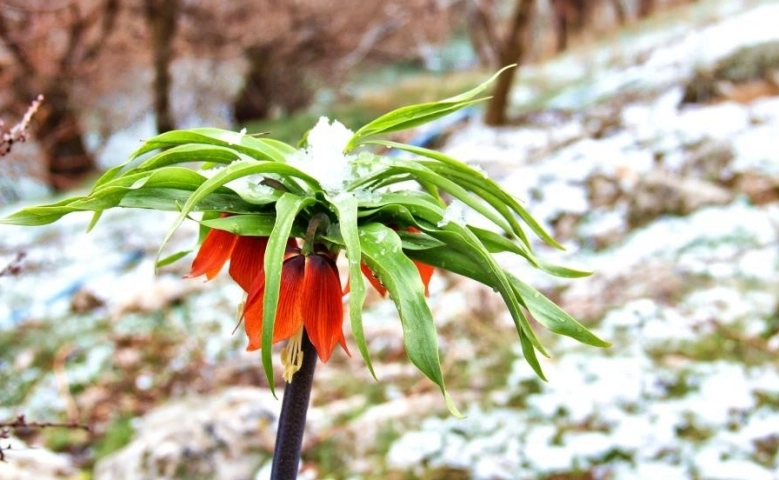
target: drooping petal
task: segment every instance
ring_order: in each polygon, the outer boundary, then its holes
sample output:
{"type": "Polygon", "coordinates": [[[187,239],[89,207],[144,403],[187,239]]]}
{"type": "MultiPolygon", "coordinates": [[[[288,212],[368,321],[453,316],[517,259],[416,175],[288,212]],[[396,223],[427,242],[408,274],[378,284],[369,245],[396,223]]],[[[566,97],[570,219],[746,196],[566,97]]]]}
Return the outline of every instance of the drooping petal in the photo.
{"type": "MultiPolygon", "coordinates": [[[[361,265],[361,270],[363,274],[369,282],[374,288],[381,296],[386,296],[387,290],[368,266],[363,263],[361,265]]],[[[350,292],[350,287],[349,282],[352,280],[349,278],[343,292],[344,295],[350,292]]]]}
{"type": "MultiPolygon", "coordinates": [[[[413,261],[419,272],[422,281],[425,288],[425,296],[429,296],[429,283],[434,271],[434,267],[417,261],[413,261]]],[[[415,227],[410,226],[405,229],[411,233],[421,233],[421,231],[415,227]]]]}
{"type": "MultiPolygon", "coordinates": [[[[298,255],[285,261],[282,267],[281,274],[279,298],[276,315],[274,322],[273,343],[289,338],[299,330],[304,323],[301,308],[302,289],[305,267],[305,257],[298,255]]],[[[256,278],[249,291],[243,314],[245,330],[249,340],[248,351],[261,349],[262,339],[263,306],[265,289],[265,275],[263,270],[256,278]]]]}
{"type": "Polygon", "coordinates": [[[237,239],[230,258],[229,274],[244,291],[248,292],[257,276],[263,271],[264,258],[268,237],[242,236],[237,239]]]}
{"type": "Polygon", "coordinates": [[[304,279],[302,287],[303,294],[301,307],[303,312],[307,332],[320,358],[324,362],[328,361],[336,344],[341,344],[348,354],[342,329],[343,321],[343,307],[340,280],[335,262],[326,256],[318,254],[313,254],[306,257],[304,279]]]}
{"type": "Polygon", "coordinates": [[[233,252],[233,249],[239,237],[232,233],[222,230],[212,229],[206,236],[194,260],[190,271],[184,278],[196,277],[205,274],[209,281],[217,275],[233,252]]]}
{"type": "Polygon", "coordinates": [[[425,289],[425,296],[429,296],[429,283],[432,277],[434,271],[434,267],[415,260],[414,263],[418,270],[425,289]]]}

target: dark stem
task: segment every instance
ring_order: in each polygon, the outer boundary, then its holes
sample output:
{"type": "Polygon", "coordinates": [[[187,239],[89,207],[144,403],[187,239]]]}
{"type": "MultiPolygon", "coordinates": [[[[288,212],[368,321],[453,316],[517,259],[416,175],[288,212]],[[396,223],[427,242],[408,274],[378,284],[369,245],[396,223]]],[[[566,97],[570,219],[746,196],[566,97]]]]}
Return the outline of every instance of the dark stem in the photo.
{"type": "Polygon", "coordinates": [[[271,480],[289,480],[297,478],[306,419],[317,358],[317,353],[304,328],[302,340],[302,347],[303,357],[301,369],[294,374],[292,381],[285,388],[280,416],[272,465],[271,480]]]}

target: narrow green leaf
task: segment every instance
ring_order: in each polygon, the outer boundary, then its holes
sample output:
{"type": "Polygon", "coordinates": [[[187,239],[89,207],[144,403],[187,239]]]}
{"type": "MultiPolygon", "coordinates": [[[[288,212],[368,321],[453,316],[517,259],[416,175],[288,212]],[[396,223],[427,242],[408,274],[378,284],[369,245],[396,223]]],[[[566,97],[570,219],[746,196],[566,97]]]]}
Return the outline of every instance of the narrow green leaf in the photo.
{"type": "MultiPolygon", "coordinates": [[[[405,144],[383,140],[371,140],[364,143],[369,144],[374,144],[405,151],[438,161],[452,169],[446,171],[459,182],[465,182],[464,188],[490,193],[497,199],[519,215],[526,224],[546,243],[556,248],[563,249],[561,245],[552,237],[518,201],[493,180],[479,171],[458,160],[437,151],[405,144]]],[[[529,242],[525,242],[529,247],[529,242]]]]}
{"type": "Polygon", "coordinates": [[[512,68],[516,67],[516,64],[511,64],[502,68],[488,79],[472,89],[461,94],[445,99],[444,102],[458,102],[468,100],[486,91],[490,84],[496,80],[503,72],[512,68]]]}
{"type": "Polygon", "coordinates": [[[359,235],[363,258],[368,266],[378,277],[386,287],[399,313],[404,335],[404,341],[409,359],[429,378],[438,385],[447,400],[447,406],[452,414],[458,417],[462,416],[448,397],[445,386],[439,358],[436,327],[424,295],[424,286],[414,263],[403,253],[399,236],[390,228],[378,223],[371,223],[359,227],[359,235]]]}
{"type": "Polygon", "coordinates": [[[258,160],[266,160],[285,163],[285,154],[290,151],[291,147],[276,140],[255,137],[237,132],[215,128],[197,128],[186,130],[177,130],[163,133],[150,139],[140,148],[132,154],[130,158],[135,158],[157,149],[173,147],[178,145],[193,144],[213,145],[227,147],[238,151],[258,160]]]}
{"type": "Polygon", "coordinates": [[[403,107],[383,115],[364,126],[357,131],[346,147],[347,152],[361,143],[363,139],[374,135],[409,129],[427,123],[473,104],[485,100],[486,98],[475,99],[476,96],[484,92],[491,83],[505,70],[515,65],[511,65],[503,68],[483,83],[468,91],[456,96],[436,102],[422,104],[403,107]]]}
{"type": "MultiPolygon", "coordinates": [[[[493,270],[483,258],[471,250],[467,243],[463,244],[463,239],[449,236],[452,238],[438,238],[447,246],[428,249],[412,250],[406,251],[407,255],[412,258],[435,267],[444,269],[477,281],[500,293],[515,323],[516,329],[520,339],[527,337],[528,341],[544,355],[548,356],[535,335],[526,317],[519,307],[522,300],[515,297],[517,291],[512,291],[509,297],[501,291],[502,286],[498,277],[493,270]],[[507,301],[507,297],[514,299],[507,301]]],[[[529,364],[540,378],[546,379],[534,352],[525,352],[525,356],[529,364]]],[[[507,275],[502,269],[501,271],[503,277],[507,275]]]]}
{"type": "Polygon", "coordinates": [[[274,379],[272,361],[272,349],[273,329],[275,323],[280,289],[281,273],[286,246],[292,230],[293,225],[300,211],[315,200],[309,197],[300,197],[290,193],[284,193],[276,203],[276,221],[269,237],[264,259],[265,281],[263,308],[261,357],[264,371],[268,380],[271,391],[275,397],[274,379]]]}
{"type": "Polygon", "coordinates": [[[219,171],[212,177],[203,182],[182,207],[180,215],[168,231],[158,251],[158,256],[164,247],[189,213],[194,209],[196,205],[213,192],[220,188],[225,184],[235,179],[251,175],[272,173],[295,177],[300,179],[309,184],[313,188],[318,189],[319,185],[316,180],[297,169],[285,164],[273,162],[234,162],[219,171]]]}
{"type": "MultiPolygon", "coordinates": [[[[508,232],[514,232],[514,229],[501,217],[497,215],[494,211],[474,197],[467,191],[458,184],[443,176],[436,173],[417,162],[395,160],[393,164],[387,168],[387,172],[391,173],[396,172],[408,173],[418,182],[422,181],[434,185],[448,193],[492,222],[498,227],[508,232]]],[[[384,181],[381,186],[388,185],[384,181]]],[[[360,186],[357,181],[355,186],[360,186]]]]}
{"type": "Polygon", "coordinates": [[[369,355],[362,322],[362,310],[366,293],[361,271],[361,262],[362,254],[358,229],[358,203],[355,197],[348,193],[342,193],[334,197],[327,195],[327,199],[335,208],[338,219],[340,234],[345,247],[349,268],[349,286],[350,296],[349,300],[350,320],[352,332],[361,354],[373,377],[376,377],[369,355]]]}
{"type": "Polygon", "coordinates": [[[472,100],[451,102],[444,101],[403,107],[386,114],[372,121],[358,130],[348,144],[345,151],[349,151],[360,144],[364,138],[376,135],[406,130],[428,123],[471,105],[486,100],[486,98],[472,100]]]}
{"type": "Polygon", "coordinates": [[[608,347],[612,344],[599,338],[535,289],[510,274],[509,279],[513,286],[524,301],[527,308],[538,322],[554,333],[570,337],[582,343],[597,347],[608,347]]]}
{"type": "Polygon", "coordinates": [[[190,250],[184,250],[175,253],[164,258],[159,260],[154,267],[158,269],[173,263],[187,255],[192,251],[190,250]]]}
{"type": "Polygon", "coordinates": [[[223,230],[241,236],[270,236],[276,222],[275,215],[270,213],[263,214],[235,215],[224,217],[219,217],[211,219],[201,220],[200,224],[213,229],[223,230]]]}

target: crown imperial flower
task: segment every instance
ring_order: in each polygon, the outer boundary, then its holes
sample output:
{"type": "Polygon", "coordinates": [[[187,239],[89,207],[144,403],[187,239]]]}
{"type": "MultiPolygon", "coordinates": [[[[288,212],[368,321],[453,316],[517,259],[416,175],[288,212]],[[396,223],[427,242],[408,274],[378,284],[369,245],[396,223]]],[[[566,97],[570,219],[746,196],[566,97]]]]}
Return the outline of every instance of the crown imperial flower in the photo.
{"type": "MultiPolygon", "coordinates": [[[[303,362],[308,337],[318,359],[327,362],[338,344],[348,353],[343,330],[343,292],[348,292],[350,334],[368,368],[374,374],[362,322],[365,287],[363,274],[381,295],[388,295],[397,308],[409,360],[439,387],[451,412],[460,415],[445,388],[435,325],[426,296],[434,267],[479,281],[500,294],[516,326],[524,359],[541,378],[545,378],[536,354],[547,355],[526,315],[551,331],[593,346],[609,346],[545,297],[499,264],[494,254],[513,254],[523,257],[530,266],[555,276],[580,277],[590,273],[548,263],[535,256],[526,228],[551,247],[562,248],[518,201],[480,170],[437,151],[384,139],[380,136],[413,128],[476,103],[494,77],[465,93],[441,101],[399,108],[352,132],[339,122],[322,117],[308,134],[302,150],[270,138],[212,128],[165,132],[145,142],[125,164],[108,170],[87,194],[48,205],[23,209],[0,222],[27,225],[49,224],[74,211],[94,211],[96,222],[104,210],[115,207],[152,208],[180,213],[162,243],[160,252],[182,222],[194,218],[206,233],[188,276],[212,278],[230,261],[229,274],[248,295],[241,313],[250,350],[258,350],[271,390],[274,386],[271,345],[288,339],[282,353],[285,379],[289,381],[303,362]],[[342,288],[336,262],[342,250],[347,260],[348,284],[342,288]],[[382,156],[387,149],[405,152],[403,156],[382,156]],[[197,171],[188,167],[199,160],[204,163],[197,171]],[[477,216],[479,227],[467,222],[477,216]]],[[[163,265],[182,257],[176,253],[157,262],[163,265]]]]}

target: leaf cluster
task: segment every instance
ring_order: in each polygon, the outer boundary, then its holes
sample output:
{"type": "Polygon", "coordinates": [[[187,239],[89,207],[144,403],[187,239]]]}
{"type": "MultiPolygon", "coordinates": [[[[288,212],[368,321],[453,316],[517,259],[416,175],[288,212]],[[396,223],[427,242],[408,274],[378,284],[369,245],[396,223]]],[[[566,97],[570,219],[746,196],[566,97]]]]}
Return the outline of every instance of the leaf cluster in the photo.
{"type": "MultiPolygon", "coordinates": [[[[288,162],[298,150],[293,146],[268,138],[210,128],[168,132],[150,139],[123,164],[107,171],[87,194],[49,205],[27,208],[0,221],[7,224],[40,225],[53,222],[74,211],[94,211],[93,227],[104,210],[117,207],[178,211],[179,215],[162,242],[161,250],[181,223],[200,211],[201,238],[211,228],[239,234],[269,237],[265,258],[265,285],[262,348],[262,364],[272,386],[271,343],[279,296],[282,263],[288,237],[303,237],[310,220],[316,215],[326,214],[331,225],[316,238],[332,251],[344,251],[349,263],[349,314],[352,333],[363,359],[373,374],[362,322],[362,311],[366,293],[360,267],[366,264],[386,288],[399,313],[408,359],[440,387],[451,412],[459,414],[447,393],[441,368],[436,328],[414,260],[476,280],[499,293],[513,318],[525,359],[537,374],[545,378],[536,354],[548,355],[529,324],[528,314],[551,331],[600,348],[608,345],[528,284],[498,264],[495,253],[518,254],[533,267],[555,276],[575,278],[585,276],[586,272],[550,264],[535,256],[528,236],[530,232],[549,245],[561,248],[519,201],[481,171],[437,151],[387,140],[382,135],[418,126],[476,103],[495,76],[476,88],[446,100],[401,108],[382,116],[357,130],[345,148],[355,173],[338,192],[325,190],[317,179],[288,162]],[[443,196],[449,196],[481,215],[494,227],[494,231],[449,218],[443,196]],[[373,153],[379,148],[404,152],[402,156],[381,155],[373,153]],[[408,181],[419,187],[409,188],[408,181]]],[[[162,265],[183,257],[184,251],[158,261],[162,265]]]]}

